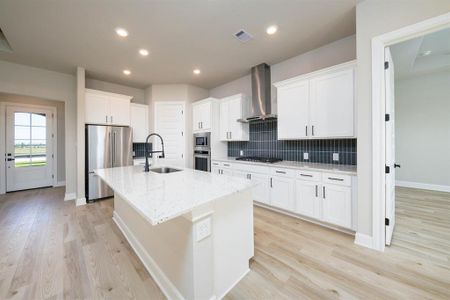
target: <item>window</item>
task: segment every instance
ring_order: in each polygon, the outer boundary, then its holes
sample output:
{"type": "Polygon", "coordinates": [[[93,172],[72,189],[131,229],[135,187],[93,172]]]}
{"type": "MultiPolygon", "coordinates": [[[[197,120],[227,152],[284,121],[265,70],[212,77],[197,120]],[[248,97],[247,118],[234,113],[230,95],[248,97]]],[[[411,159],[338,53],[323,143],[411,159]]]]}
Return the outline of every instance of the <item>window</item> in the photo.
{"type": "Polygon", "coordinates": [[[47,141],[46,132],[47,118],[45,114],[35,113],[16,112],[14,122],[14,143],[15,149],[14,153],[15,159],[15,167],[26,167],[45,166],[47,163],[47,147],[46,143],[47,141]]]}

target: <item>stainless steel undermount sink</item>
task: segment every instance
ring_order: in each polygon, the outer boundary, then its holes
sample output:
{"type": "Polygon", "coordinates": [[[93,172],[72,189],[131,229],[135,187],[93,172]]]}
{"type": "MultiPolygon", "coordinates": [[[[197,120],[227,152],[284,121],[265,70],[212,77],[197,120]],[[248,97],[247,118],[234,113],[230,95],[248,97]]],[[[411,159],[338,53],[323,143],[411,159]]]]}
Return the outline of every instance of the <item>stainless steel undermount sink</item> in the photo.
{"type": "Polygon", "coordinates": [[[164,174],[171,173],[181,171],[181,169],[177,169],[168,167],[158,167],[160,168],[154,168],[149,170],[156,173],[159,173],[164,174]]]}

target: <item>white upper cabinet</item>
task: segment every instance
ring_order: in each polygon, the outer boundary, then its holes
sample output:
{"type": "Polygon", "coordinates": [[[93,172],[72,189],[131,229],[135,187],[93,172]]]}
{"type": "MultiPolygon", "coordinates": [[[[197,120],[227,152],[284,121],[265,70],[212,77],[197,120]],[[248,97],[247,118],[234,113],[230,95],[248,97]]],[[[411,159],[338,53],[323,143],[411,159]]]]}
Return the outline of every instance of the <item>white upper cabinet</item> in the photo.
{"type": "Polygon", "coordinates": [[[354,68],[337,72],[314,78],[311,81],[311,131],[313,137],[350,137],[354,135],[354,68]]]}
{"type": "Polygon", "coordinates": [[[203,132],[210,131],[212,122],[211,120],[212,116],[212,99],[207,99],[200,101],[192,104],[193,113],[192,111],[193,121],[193,132],[203,132]]]}
{"type": "Polygon", "coordinates": [[[246,116],[248,109],[248,102],[243,94],[239,94],[233,96],[222,99],[220,103],[220,139],[223,141],[249,141],[249,127],[248,123],[242,123],[237,120],[242,119],[246,116]]]}
{"type": "Polygon", "coordinates": [[[130,109],[130,125],[133,130],[133,142],[137,143],[141,143],[145,142],[146,138],[149,133],[149,119],[148,117],[149,113],[149,109],[147,105],[138,104],[132,103],[130,109]]]}
{"type": "Polygon", "coordinates": [[[278,139],[291,139],[306,138],[308,133],[307,133],[309,122],[309,109],[308,111],[309,103],[309,83],[308,79],[303,81],[300,81],[293,85],[278,89],[278,139]]]}
{"type": "Polygon", "coordinates": [[[278,119],[278,139],[331,138],[355,137],[354,123],[355,97],[354,70],[355,66],[354,62],[350,62],[273,84],[277,87],[278,119]]]}
{"type": "Polygon", "coordinates": [[[117,94],[94,90],[90,89],[86,89],[85,94],[85,123],[91,124],[112,125],[130,126],[130,103],[132,97],[124,95],[117,94]]]}

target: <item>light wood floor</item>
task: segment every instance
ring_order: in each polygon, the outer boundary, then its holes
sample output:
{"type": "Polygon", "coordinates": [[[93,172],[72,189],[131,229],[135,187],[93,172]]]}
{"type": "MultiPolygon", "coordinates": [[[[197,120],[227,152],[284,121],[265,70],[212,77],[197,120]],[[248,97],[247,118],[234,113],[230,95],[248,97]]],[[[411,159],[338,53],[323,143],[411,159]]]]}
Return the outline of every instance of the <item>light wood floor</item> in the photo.
{"type": "MultiPolygon", "coordinates": [[[[105,299],[164,299],[160,291],[111,219],[113,202],[109,200],[75,208],[73,201],[63,202],[64,192],[63,188],[55,188],[20,192],[0,196],[0,295],[0,299],[105,299]]],[[[398,230],[394,234],[394,245],[382,254],[353,244],[353,237],[289,217],[255,207],[255,256],[251,263],[251,272],[227,295],[226,299],[388,299],[392,298],[415,299],[450,299],[450,278],[449,245],[445,255],[445,235],[437,243],[438,252],[432,256],[423,250],[411,250],[417,247],[406,234],[401,234],[403,224],[408,223],[399,207],[398,230]]],[[[435,224],[446,225],[443,209],[434,214],[440,218],[435,224]]],[[[444,207],[448,196],[444,194],[441,203],[444,207]]],[[[425,235],[429,242],[434,244],[436,240],[425,235]]],[[[438,226],[426,224],[432,229],[438,226]]],[[[450,233],[448,226],[444,234],[450,233]]]]}

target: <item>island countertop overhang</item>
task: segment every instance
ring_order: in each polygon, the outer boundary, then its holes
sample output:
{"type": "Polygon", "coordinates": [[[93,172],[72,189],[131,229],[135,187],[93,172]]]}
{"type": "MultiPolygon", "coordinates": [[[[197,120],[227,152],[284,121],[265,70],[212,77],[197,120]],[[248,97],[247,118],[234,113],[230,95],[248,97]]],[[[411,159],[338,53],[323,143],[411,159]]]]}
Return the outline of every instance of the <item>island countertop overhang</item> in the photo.
{"type": "Polygon", "coordinates": [[[181,171],[167,174],[161,174],[153,172],[143,172],[142,166],[127,166],[114,168],[94,170],[96,174],[118,194],[140,213],[150,224],[156,225],[170,220],[190,212],[194,209],[211,202],[229,195],[243,191],[253,187],[255,184],[245,179],[228,176],[219,175],[187,168],[181,168],[181,171]]]}

